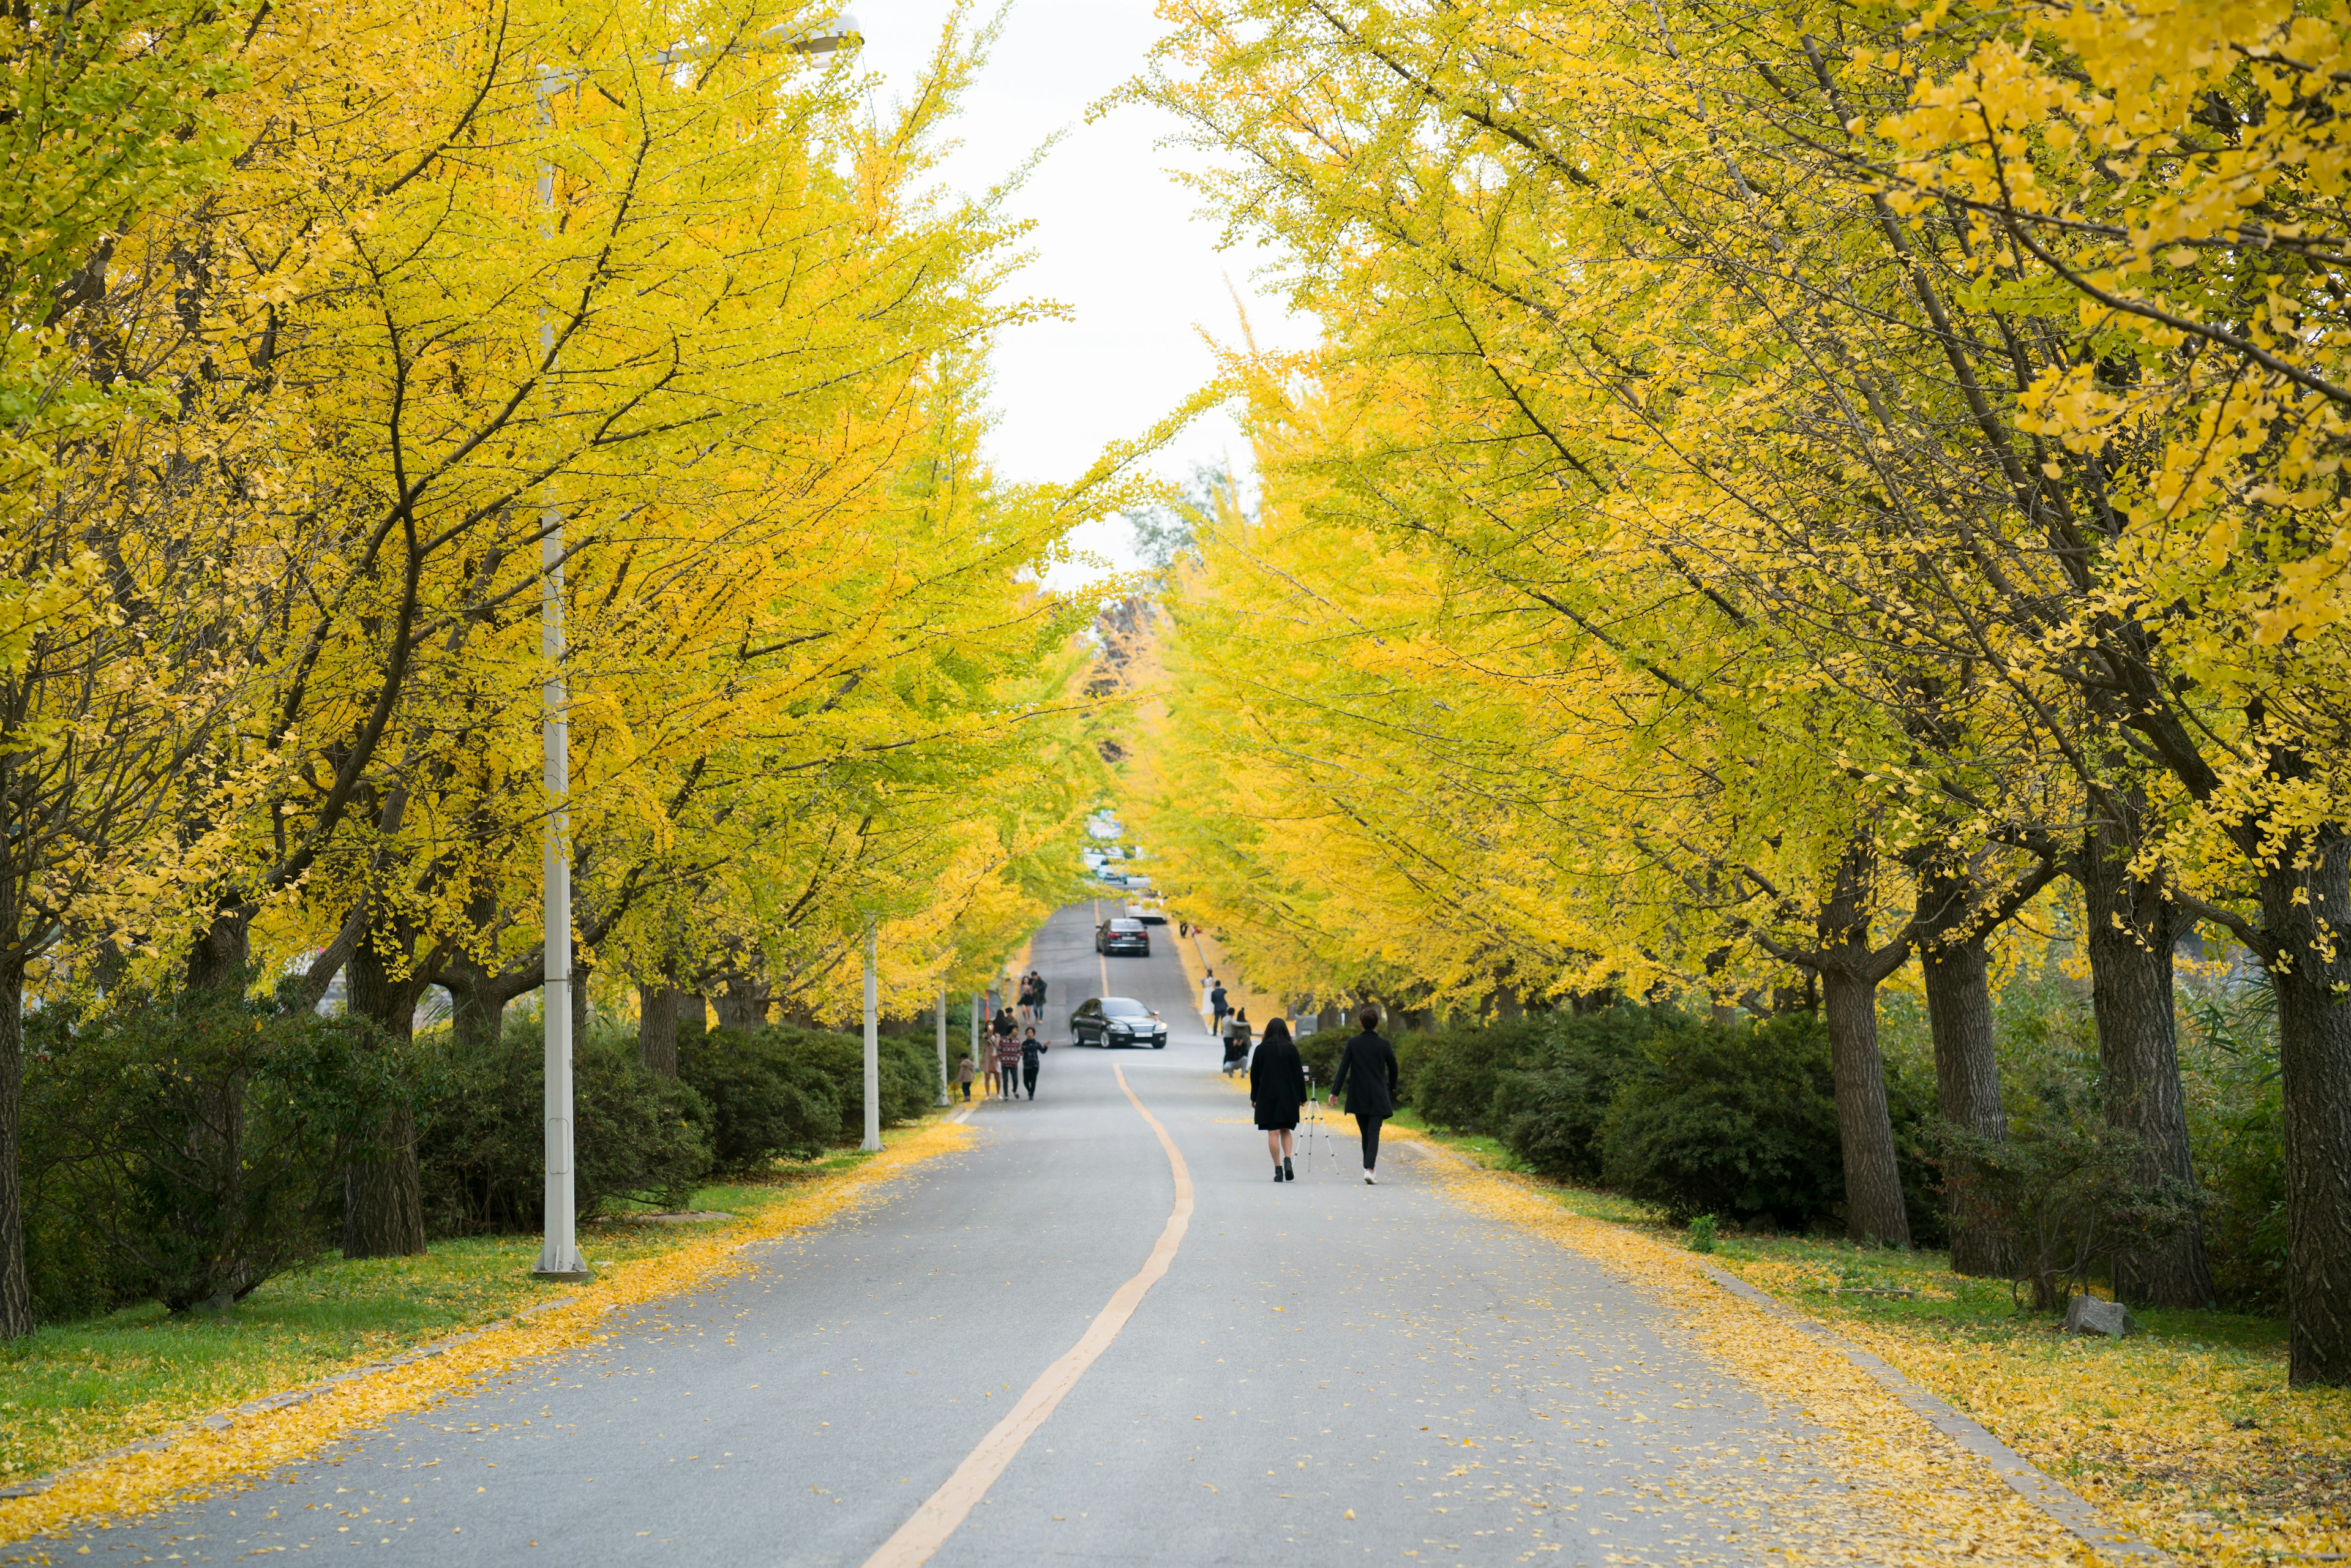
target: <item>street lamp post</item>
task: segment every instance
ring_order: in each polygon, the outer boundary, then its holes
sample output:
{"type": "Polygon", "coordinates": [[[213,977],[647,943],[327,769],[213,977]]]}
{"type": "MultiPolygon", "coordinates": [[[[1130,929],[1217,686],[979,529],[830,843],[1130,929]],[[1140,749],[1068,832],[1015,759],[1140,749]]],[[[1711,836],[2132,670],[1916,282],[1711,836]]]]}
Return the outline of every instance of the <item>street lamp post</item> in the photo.
{"type": "Polygon", "coordinates": [[[869,917],[868,936],[863,966],[863,1049],[864,1134],[862,1147],[864,1152],[879,1152],[883,1146],[880,1133],[880,1080],[878,1060],[878,934],[876,923],[869,917]]]}
{"type": "Polygon", "coordinates": [[[935,1009],[936,1049],[939,1072],[939,1090],[936,1104],[943,1109],[951,1103],[948,1083],[947,1044],[947,988],[943,979],[939,988],[935,1009]]]}
{"type": "MultiPolygon", "coordinates": [[[[534,1277],[584,1281],[590,1272],[577,1246],[572,1079],[572,956],[568,821],[568,695],[563,673],[563,512],[550,504],[542,518],[541,644],[548,671],[543,682],[543,785],[549,806],[543,852],[545,1209],[543,1243],[534,1277]]],[[[852,16],[843,11],[825,30],[775,29],[766,35],[715,51],[706,46],[684,45],[656,52],[655,64],[664,67],[721,54],[827,53],[861,45],[863,37],[852,16]]],[[[541,68],[535,87],[540,128],[551,127],[553,95],[583,80],[585,74],[541,68]]],[[[875,1147],[875,1045],[872,1016],[872,981],[869,968],[867,1047],[868,1147],[875,1147]]],[[[536,194],[551,230],[555,201],[555,166],[542,159],[536,194]]],[[[543,373],[551,372],[555,340],[554,323],[542,309],[538,324],[543,373]]]]}

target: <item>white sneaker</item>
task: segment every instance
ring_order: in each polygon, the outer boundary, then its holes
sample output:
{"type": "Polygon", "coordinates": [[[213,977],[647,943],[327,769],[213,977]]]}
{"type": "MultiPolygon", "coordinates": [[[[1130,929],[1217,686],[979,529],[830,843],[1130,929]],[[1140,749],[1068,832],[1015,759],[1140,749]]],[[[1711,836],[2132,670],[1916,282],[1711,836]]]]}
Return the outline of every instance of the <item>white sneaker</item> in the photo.
{"type": "Polygon", "coordinates": [[[1376,1185],[1375,1178],[1373,1173],[1367,1170],[1364,1175],[1364,1185],[1376,1185]]]}

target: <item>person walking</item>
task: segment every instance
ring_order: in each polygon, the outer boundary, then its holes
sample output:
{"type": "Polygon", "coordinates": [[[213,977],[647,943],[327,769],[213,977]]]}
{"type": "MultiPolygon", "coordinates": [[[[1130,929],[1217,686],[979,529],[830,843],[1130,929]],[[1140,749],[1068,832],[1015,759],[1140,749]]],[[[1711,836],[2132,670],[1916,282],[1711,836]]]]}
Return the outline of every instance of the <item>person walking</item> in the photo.
{"type": "Polygon", "coordinates": [[[1308,1093],[1302,1060],[1284,1019],[1270,1019],[1249,1067],[1249,1091],[1257,1127],[1266,1131],[1276,1182],[1294,1180],[1294,1134],[1308,1093]]]}
{"type": "Polygon", "coordinates": [[[1049,1048],[1045,1041],[1038,1039],[1035,1028],[1031,1027],[1026,1030],[1020,1045],[1020,1062],[1022,1077],[1029,1099],[1033,1102],[1036,1096],[1036,1087],[1040,1068],[1042,1055],[1049,1048]]]}
{"type": "Polygon", "coordinates": [[[974,1063],[968,1052],[959,1052],[956,1071],[964,1102],[967,1103],[972,1100],[972,1087],[976,1074],[974,1063]]]}
{"type": "Polygon", "coordinates": [[[991,1024],[994,1044],[993,1066],[996,1091],[999,1097],[1008,1100],[1015,1098],[1020,1048],[1016,1035],[1017,1026],[1011,1008],[998,1009],[991,1024]]]}
{"type": "Polygon", "coordinates": [[[1224,1055],[1221,1070],[1228,1075],[1241,1071],[1246,1065],[1251,1041],[1251,1028],[1246,1016],[1246,1009],[1236,1011],[1224,1024],[1224,1055]]]}
{"type": "Polygon", "coordinates": [[[1362,1143],[1364,1185],[1374,1185],[1381,1124],[1394,1113],[1399,1085],[1397,1060],[1392,1044],[1375,1031],[1381,1014],[1376,1004],[1365,1003],[1358,1009],[1357,1021],[1361,1031],[1345,1043],[1326,1099],[1326,1105],[1337,1106],[1341,1091],[1347,1090],[1346,1110],[1356,1118],[1362,1143]]]}
{"type": "Polygon", "coordinates": [[[1032,988],[1031,1018],[1030,1021],[1041,1027],[1044,1022],[1047,998],[1047,982],[1042,974],[1032,970],[1031,977],[1032,988]]]}
{"type": "Polygon", "coordinates": [[[1225,1018],[1228,1010],[1227,991],[1221,982],[1217,982],[1209,993],[1209,1002],[1212,1012],[1212,1032],[1222,1034],[1225,1018]]]}

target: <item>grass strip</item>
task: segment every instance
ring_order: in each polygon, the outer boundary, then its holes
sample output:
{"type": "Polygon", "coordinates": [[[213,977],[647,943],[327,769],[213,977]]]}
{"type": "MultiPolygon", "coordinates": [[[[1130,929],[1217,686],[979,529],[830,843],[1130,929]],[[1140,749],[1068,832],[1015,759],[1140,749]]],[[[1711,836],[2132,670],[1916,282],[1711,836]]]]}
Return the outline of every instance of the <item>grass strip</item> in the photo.
{"type": "Polygon", "coordinates": [[[29,1476],[179,1427],[167,1447],[116,1455],[69,1471],[38,1495],[0,1501],[0,1542],[21,1541],[96,1516],[141,1512],[235,1483],[312,1453],[322,1444],[454,1394],[515,1361],[588,1341],[610,1312],[695,1288],[744,1265],[741,1247],[821,1225],[870,1197],[877,1186],[925,1160],[965,1147],[974,1135],[967,1126],[934,1120],[896,1135],[878,1155],[843,1155],[782,1171],[772,1184],[702,1188],[695,1206],[733,1213],[736,1218],[672,1227],[611,1221],[585,1229],[581,1243],[598,1275],[587,1285],[544,1285],[527,1278],[539,1248],[535,1237],[441,1243],[423,1258],[324,1264],[276,1280],[220,1317],[175,1321],[162,1312],[128,1312],[91,1323],[46,1329],[0,1354],[0,1420],[9,1430],[7,1459],[29,1476]],[[194,1417],[507,1319],[516,1312],[562,1296],[569,1302],[487,1331],[440,1355],[383,1370],[285,1408],[236,1416],[219,1427],[186,1424],[194,1417]]]}

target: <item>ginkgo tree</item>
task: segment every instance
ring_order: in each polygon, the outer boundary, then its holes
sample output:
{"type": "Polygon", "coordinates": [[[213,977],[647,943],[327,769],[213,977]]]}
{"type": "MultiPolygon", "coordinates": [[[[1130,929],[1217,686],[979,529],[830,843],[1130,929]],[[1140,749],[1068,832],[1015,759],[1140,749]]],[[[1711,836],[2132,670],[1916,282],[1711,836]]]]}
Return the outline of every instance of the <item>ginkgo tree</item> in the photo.
{"type": "MultiPolygon", "coordinates": [[[[2333,900],[2335,655],[2309,616],[2274,655],[2289,590],[2324,578],[2324,529],[2283,550],[2210,526],[2187,459],[2273,405],[2228,402],[2210,333],[2085,298],[2104,272],[2048,263],[2001,225],[2128,273],[2181,188],[2217,239],[2197,250],[2206,288],[2234,253],[2218,195],[2244,167],[2229,126],[2151,128],[2126,90],[2149,57],[2116,45],[2155,13],[1811,10],[1757,15],[1714,6],[1386,7],[1270,0],[1181,6],[1149,93],[1228,158],[1203,181],[1234,216],[1282,242],[1329,343],[1311,364],[1264,366],[1259,385],[1310,373],[1333,413],[1301,419],[1282,394],[1259,398],[1269,493],[1323,530],[1255,584],[1280,604],[1336,595],[1375,559],[1398,591],[1351,632],[1348,658],[1379,664],[1349,714],[1408,716],[1423,774],[1477,779],[1363,795],[1342,816],[1405,878],[1426,878],[1432,840],[1470,855],[1546,837],[1606,876],[1561,889],[1630,980],[1677,963],[1682,984],[1771,984],[1769,958],[1871,988],[1912,949],[1923,960],[1945,1115],[1997,1134],[1987,1003],[1989,943],[2054,872],[2083,883],[2109,1115],[2142,1140],[2148,1180],[2190,1181],[2169,1003],[2170,943],[2196,917],[2235,929],[2313,1009],[2284,1008],[2302,1082],[2325,1096],[2340,1063],[2325,1039],[2333,900]],[[1525,686],[1520,715],[1448,725],[1462,682],[1525,686]],[[2122,217],[2085,163],[2128,145],[2122,217]],[[2181,434],[2071,424],[2159,406],[2181,434]],[[2023,205],[1991,190],[2001,170],[2053,182],[2023,205]],[[1624,808],[1597,821],[1562,810],[1593,793],[1624,808]],[[2063,92],[2078,124],[2035,137],[2063,92]],[[1494,800],[1499,777],[1553,781],[1494,800]]],[[[2210,114],[2257,88],[2323,121],[2281,84],[2332,45],[2313,17],[2222,20],[2197,10],[2182,59],[2241,85],[2219,99],[2164,89],[2156,113],[2210,114]],[[2239,64],[2220,70],[2210,27],[2241,26],[2239,64]]],[[[2117,1274],[2142,1299],[2200,1302],[2210,1288],[2192,1228],[2132,1249],[2117,1274]]],[[[2320,1176],[2304,1197],[2312,1281],[2340,1277],[2339,1203],[2320,1176]]],[[[2296,1312],[2296,1377],[2334,1379],[2330,1295],[2296,1312]]],[[[1866,1076],[1865,1008],[1828,1008],[1841,1067],[1866,1076]]],[[[2238,356],[2254,366],[2332,338],[2279,328],[2238,356]]],[[[1456,925],[1508,930],[1507,904],[1468,893],[1456,925]]],[[[2344,1169],[2314,1115],[2296,1136],[2314,1173],[2344,1169]]],[[[2294,462],[2276,426],[2217,450],[2294,462]]],[[[1333,926],[1347,950],[1414,945],[1356,921],[1333,926]]],[[[2282,133],[2262,146],[2326,167],[2320,141],[2282,133]]],[[[1356,768],[1359,746],[1298,741],[1298,754],[1356,768]]],[[[1184,686],[1207,643],[1186,631],[1170,665],[1184,686]]],[[[1267,732],[1298,735],[1301,715],[1244,687],[1280,720],[1267,732]]],[[[1259,852],[1274,864],[1299,863],[1286,832],[1259,852]]],[[[1415,958],[1419,976],[1447,972],[1443,946],[1415,958]]],[[[1170,720],[1180,750],[1200,709],[1170,720]]]]}
{"type": "MultiPolygon", "coordinates": [[[[48,473],[49,503],[14,513],[31,613],[87,625],[29,671],[18,729],[74,764],[45,774],[72,813],[70,864],[23,836],[19,960],[48,947],[37,990],[241,988],[307,1008],[340,972],[381,1048],[397,1049],[427,984],[451,988],[462,1040],[481,1040],[541,971],[538,852],[552,810],[565,813],[581,969],[614,1000],[630,986],[789,994],[830,1015],[854,980],[854,935],[880,926],[898,998],[992,966],[1055,883],[1092,784],[1077,633],[1092,604],[1041,587],[1071,527],[1138,499],[1132,443],[1065,486],[999,486],[976,457],[989,339],[1039,310],[1004,289],[1018,226],[994,205],[936,194],[934,162],[980,45],[954,21],[907,108],[871,117],[851,60],[789,47],[829,14],[792,1],[700,6],[295,7],[187,20],[128,49],[155,96],[117,111],[128,125],[171,124],[156,165],[90,207],[51,374],[134,384],[22,450],[48,473]],[[561,674],[574,768],[561,800],[539,787],[540,691],[561,674]],[[538,620],[558,525],[568,643],[551,665],[538,620]]],[[[396,1105],[346,1175],[344,1248],[362,1255],[423,1245],[412,1131],[396,1105]]],[[[6,1281],[24,1281],[12,1190],[0,1190],[6,1281]]],[[[24,1291],[0,1289],[0,1333],[26,1329],[24,1291]]]]}

